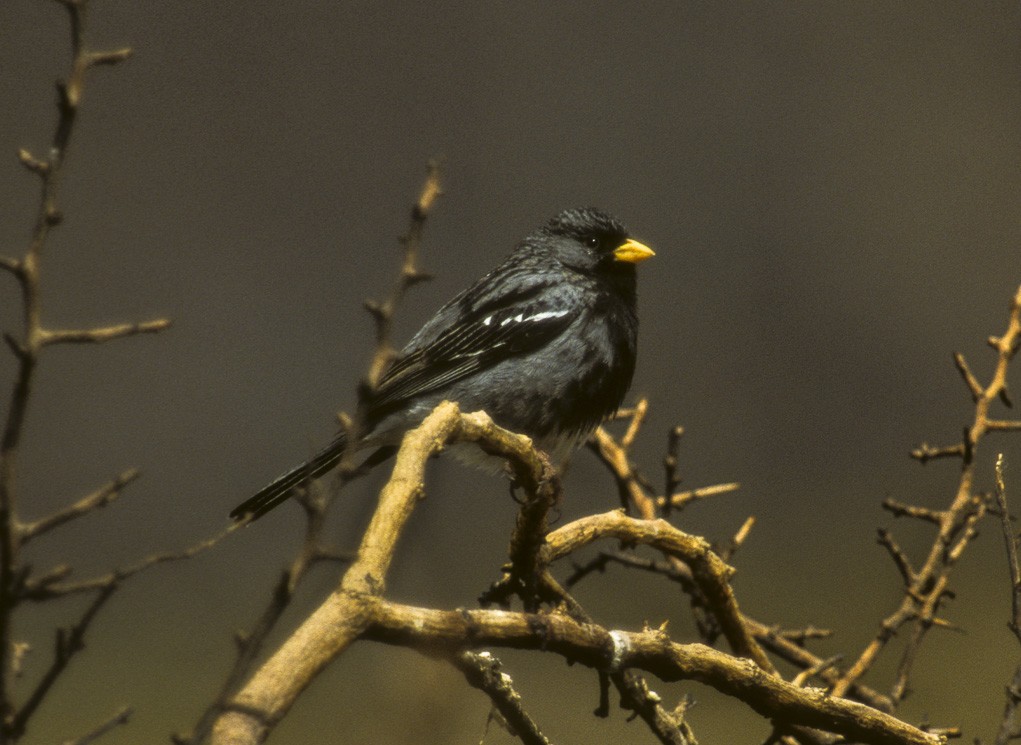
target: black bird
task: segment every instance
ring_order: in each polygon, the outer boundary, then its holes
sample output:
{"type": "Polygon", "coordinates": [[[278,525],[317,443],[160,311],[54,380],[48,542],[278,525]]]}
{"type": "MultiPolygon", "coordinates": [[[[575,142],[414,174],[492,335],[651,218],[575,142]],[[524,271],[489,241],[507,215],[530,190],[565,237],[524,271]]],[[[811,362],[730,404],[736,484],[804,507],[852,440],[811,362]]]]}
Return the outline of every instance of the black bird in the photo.
{"type": "MultiPolygon", "coordinates": [[[[443,400],[457,401],[463,411],[485,410],[501,427],[528,435],[557,462],[567,457],[603,420],[620,406],[631,383],[636,361],[637,330],[635,264],[655,255],[651,249],[630,238],[625,225],[606,213],[592,208],[566,209],[523,240],[501,264],[441,308],[394,359],[360,412],[364,434],[356,448],[379,447],[369,461],[379,462],[392,453],[405,432],[418,424],[443,400]]],[[[315,456],[281,476],[230,512],[232,519],[257,518],[290,497],[296,487],[325,474],[339,463],[348,444],[343,432],[315,456]]]]}

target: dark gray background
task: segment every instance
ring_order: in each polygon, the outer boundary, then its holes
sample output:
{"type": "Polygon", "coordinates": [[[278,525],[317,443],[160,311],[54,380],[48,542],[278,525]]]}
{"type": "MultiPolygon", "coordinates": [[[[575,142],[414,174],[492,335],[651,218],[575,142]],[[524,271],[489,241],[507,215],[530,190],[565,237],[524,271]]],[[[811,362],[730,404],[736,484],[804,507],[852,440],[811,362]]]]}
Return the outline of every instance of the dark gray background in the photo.
{"type": "MultiPolygon", "coordinates": [[[[618,213],[659,255],[640,269],[642,351],[633,391],[652,399],[639,462],[656,480],[668,426],[686,425],[682,462],[686,486],[740,480],[739,493],[699,505],[677,519],[684,529],[726,540],[750,513],[759,523],[737,558],[736,591],[745,611],[767,622],[836,628],[819,652],[856,654],[899,599],[898,575],[874,540],[876,526],[891,524],[907,549],[922,550],[931,535],[923,526],[892,521],[878,506],[884,496],[942,507],[956,489],[957,463],[914,464],[906,452],[920,441],[952,443],[970,416],[970,401],[950,361],[951,350],[966,352],[980,378],[992,368],[984,338],[1005,328],[1007,303],[1021,279],[1019,9],[1013,3],[459,4],[129,2],[95,1],[89,37],[96,47],[134,46],[134,60],[91,75],[61,200],[67,219],[46,248],[44,301],[48,323],[79,326],[170,315],[173,330],[96,349],[55,349],[43,359],[26,434],[20,479],[23,513],[39,516],[135,464],[145,475],[115,507],[62,531],[29,555],[40,568],[70,558],[82,575],[197,541],[222,527],[231,506],[332,435],[335,410],[350,406],[372,342],[361,301],[387,291],[399,261],[398,242],[430,155],[445,155],[445,195],[427,229],[423,263],[437,279],[416,290],[399,316],[403,341],[451,294],[495,264],[520,237],[562,207],[592,203],[618,213]]],[[[104,743],[164,742],[167,731],[189,727],[232,659],[229,631],[253,620],[299,534],[300,513],[290,505],[195,561],[156,569],[118,593],[27,740],[43,744],[81,732],[127,701],[136,708],[132,723],[104,743]]],[[[445,666],[410,652],[361,643],[318,680],[277,733],[279,742],[478,742],[488,703],[445,666]]],[[[990,522],[954,577],[958,598],[945,612],[968,633],[935,632],[923,650],[904,715],[991,737],[1018,650],[1006,627],[1010,598],[998,527],[990,522]]],[[[498,573],[515,510],[501,481],[442,462],[400,548],[389,594],[404,601],[466,607],[498,573]]],[[[46,148],[54,119],[52,83],[68,66],[66,23],[57,4],[14,0],[0,5],[0,235],[4,254],[21,254],[30,233],[37,183],[13,158],[17,147],[46,148]]],[[[653,742],[639,724],[592,719],[598,693],[594,674],[532,655],[505,654],[530,710],[556,742],[653,742]]],[[[684,600],[667,584],[613,570],[578,591],[583,604],[603,622],[633,628],[670,618],[675,639],[693,639],[684,600]]],[[[705,742],[759,742],[767,730],[741,705],[700,687],[654,684],[669,704],[686,690],[700,700],[689,720],[705,742]]],[[[615,488],[586,453],[570,472],[562,520],[615,505],[615,488]]],[[[372,503],[371,483],[348,492],[331,533],[349,549],[372,503]]],[[[76,603],[21,615],[19,635],[34,641],[33,671],[48,658],[50,626],[76,603]]],[[[980,487],[988,487],[995,448],[1006,450],[1014,495],[1021,495],[1019,439],[1003,435],[983,445],[980,487]]],[[[318,571],[285,621],[291,626],[329,590],[335,575],[318,571]]],[[[0,320],[7,329],[20,323],[16,288],[8,277],[0,286],[0,320]]],[[[884,687],[895,653],[869,681],[884,687]]],[[[507,734],[491,730],[486,743],[509,742],[507,734]]]]}

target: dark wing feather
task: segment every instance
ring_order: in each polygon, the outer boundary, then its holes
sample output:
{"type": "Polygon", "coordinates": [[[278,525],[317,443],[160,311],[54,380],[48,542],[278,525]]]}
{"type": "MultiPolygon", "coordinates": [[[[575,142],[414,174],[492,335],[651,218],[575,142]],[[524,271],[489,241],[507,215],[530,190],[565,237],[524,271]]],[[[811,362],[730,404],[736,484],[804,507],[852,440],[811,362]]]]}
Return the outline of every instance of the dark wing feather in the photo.
{"type": "Polygon", "coordinates": [[[507,359],[534,351],[558,336],[574,321],[577,310],[567,303],[556,301],[540,287],[531,287],[529,292],[482,305],[456,319],[453,324],[428,341],[416,339],[395,362],[384,376],[371,401],[374,414],[395,408],[412,397],[435,391],[507,359]]]}

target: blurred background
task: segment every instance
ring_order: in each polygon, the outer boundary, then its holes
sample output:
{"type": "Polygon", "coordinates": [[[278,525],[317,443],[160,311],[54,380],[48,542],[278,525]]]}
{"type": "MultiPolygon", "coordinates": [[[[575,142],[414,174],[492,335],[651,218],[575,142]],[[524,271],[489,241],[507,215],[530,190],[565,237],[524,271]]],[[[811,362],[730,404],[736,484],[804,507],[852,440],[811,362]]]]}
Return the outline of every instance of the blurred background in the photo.
{"type": "MultiPolygon", "coordinates": [[[[835,636],[812,649],[853,659],[900,599],[899,575],[874,536],[885,525],[916,558],[932,539],[927,526],[892,519],[879,506],[884,496],[939,509],[956,491],[959,462],[915,463],[907,452],[922,441],[950,445],[971,420],[971,402],[950,358],[962,351],[984,381],[994,359],[984,339],[1005,329],[1008,303],[1021,280],[1021,11],[1016,3],[434,3],[160,3],[96,0],[88,36],[93,48],[135,47],[133,60],[90,76],[60,199],[66,219],[46,248],[43,317],[52,325],[80,326],[170,316],[171,331],[94,348],[54,348],[41,362],[20,464],[20,501],[25,517],[41,516],[136,465],[145,474],[115,505],[33,545],[28,558],[40,570],[70,560],[79,578],[201,540],[224,527],[229,509],[333,435],[336,411],[350,408],[371,350],[371,324],[360,304],[389,290],[399,264],[401,235],[431,156],[444,155],[444,195],[427,227],[422,264],[436,279],[414,290],[397,319],[402,343],[446,299],[501,259],[517,240],[563,207],[592,204],[619,214],[658,257],[640,267],[641,351],[633,392],[652,402],[636,459],[659,484],[668,428],[686,426],[680,460],[685,488],[737,480],[741,491],[696,505],[675,518],[683,529],[726,541],[750,514],[758,524],[733,561],[741,608],[764,623],[832,628],[835,636]]],[[[116,594],[25,740],[45,744],[83,733],[125,703],[135,708],[131,723],[102,739],[103,743],[156,743],[191,727],[233,660],[232,630],[251,625],[301,535],[301,511],[289,504],[193,561],[153,569],[116,594]]],[[[488,702],[447,665],[412,652],[362,642],[320,676],[273,736],[284,743],[513,743],[495,724],[485,735],[488,702]]],[[[990,521],[953,576],[956,598],[943,613],[964,632],[934,632],[922,648],[903,717],[965,727],[966,738],[993,737],[1019,651],[1007,628],[1010,594],[999,526],[990,521]]],[[[516,511],[502,480],[437,462],[391,573],[389,596],[405,602],[467,608],[499,572],[516,511]]],[[[28,245],[38,182],[15,161],[17,147],[44,153],[55,121],[53,82],[66,74],[70,54],[64,13],[56,3],[11,0],[0,5],[0,251],[17,256],[28,245]]],[[[500,653],[534,717],[555,742],[654,742],[643,724],[595,719],[597,676],[549,656],[500,653]]],[[[613,569],[580,585],[577,597],[599,621],[632,630],[668,619],[675,640],[695,640],[685,597],[666,582],[613,569]]],[[[696,685],[650,681],[670,706],[686,692],[698,701],[688,720],[702,742],[758,743],[769,729],[743,705],[696,685]]],[[[617,505],[615,486],[588,452],[573,462],[560,522],[617,505]]],[[[28,680],[48,663],[53,629],[82,607],[82,599],[27,609],[16,635],[33,642],[28,680]]],[[[345,491],[329,531],[338,548],[353,549],[383,475],[345,491]]],[[[978,488],[990,487],[995,451],[1005,451],[1013,504],[1021,505],[1021,435],[992,437],[981,446],[978,488]]],[[[302,589],[273,645],[328,593],[338,571],[322,567],[302,589]]],[[[0,284],[0,326],[20,329],[18,289],[8,276],[0,284]]],[[[896,641],[867,682],[885,691],[898,658],[896,641]]],[[[6,389],[15,366],[5,354],[0,365],[6,389]]]]}

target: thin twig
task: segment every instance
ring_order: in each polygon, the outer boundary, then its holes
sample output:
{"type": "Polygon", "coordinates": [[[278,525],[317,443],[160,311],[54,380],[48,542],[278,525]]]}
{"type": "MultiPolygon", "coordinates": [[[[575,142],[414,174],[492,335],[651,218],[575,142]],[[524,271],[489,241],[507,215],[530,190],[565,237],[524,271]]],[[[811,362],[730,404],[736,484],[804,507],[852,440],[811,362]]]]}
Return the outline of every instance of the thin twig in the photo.
{"type": "Polygon", "coordinates": [[[152,321],[124,324],[88,329],[62,329],[54,330],[40,329],[40,341],[42,345],[102,343],[117,339],[144,334],[157,333],[170,327],[171,323],[170,319],[157,319],[152,321]]]}
{"type": "MultiPolygon", "coordinates": [[[[632,482],[633,473],[626,459],[618,452],[619,448],[611,436],[603,430],[603,437],[597,429],[597,438],[589,444],[618,481],[618,485],[624,485],[623,492],[628,493],[634,492],[640,497],[634,503],[642,516],[655,517],[655,511],[649,507],[654,503],[637,481],[632,482]]],[[[748,631],[758,643],[783,659],[804,669],[818,665],[823,660],[793,640],[788,639],[777,633],[774,627],[742,614],[741,618],[748,631]]],[[[882,711],[892,711],[892,705],[888,697],[856,681],[846,694],[882,711]]],[[[700,596],[697,586],[693,582],[683,588],[691,596],[696,615],[696,621],[702,626],[698,611],[706,606],[706,600],[700,596]]],[[[834,667],[824,669],[820,676],[829,683],[834,683],[842,677],[842,672],[834,667]]],[[[685,573],[690,574],[690,570],[675,557],[667,557],[668,565],[676,571],[678,576],[685,573]]],[[[712,628],[706,627],[703,632],[708,642],[714,634],[712,628]]]]}
{"type": "Polygon", "coordinates": [[[719,484],[678,492],[672,493],[669,500],[662,496],[656,497],[655,502],[658,507],[665,510],[668,506],[676,509],[680,509],[693,502],[703,500],[707,498],[739,490],[741,484],[734,482],[719,484]]]}
{"type": "Polygon", "coordinates": [[[413,208],[408,232],[400,239],[404,252],[402,267],[390,295],[383,301],[366,301],[365,306],[375,320],[376,351],[370,364],[369,371],[363,384],[367,392],[374,390],[393,358],[395,351],[392,341],[392,328],[394,315],[408,289],[431,277],[418,267],[418,255],[425,224],[438,197],[442,195],[440,161],[434,158],[429,162],[425,183],[413,208]]]}
{"type": "Polygon", "coordinates": [[[15,739],[19,739],[25,731],[25,727],[56,681],[75,655],[84,648],[84,636],[97,614],[117,589],[116,583],[101,589],[76,623],[68,629],[58,629],[55,636],[54,654],[50,665],[11,721],[6,726],[9,735],[15,739]]]}
{"type": "Polygon", "coordinates": [[[60,565],[50,572],[24,580],[20,589],[19,599],[37,602],[78,594],[93,592],[103,592],[111,588],[116,588],[124,581],[156,565],[189,559],[212,548],[229,535],[241,527],[244,523],[233,523],[210,538],[204,539],[184,549],[151,554],[130,565],[112,570],[104,574],[76,582],[60,583],[59,580],[70,574],[70,568],[65,565],[60,565]]]}
{"type": "Polygon", "coordinates": [[[1019,563],[1018,537],[1011,520],[1007,500],[1004,473],[1004,458],[1001,452],[997,458],[995,468],[995,491],[1001,522],[1007,554],[1009,573],[1011,585],[1012,614],[1009,623],[1009,627],[1021,643],[1021,567],[1019,563]]]}
{"type": "MultiPolygon", "coordinates": [[[[175,743],[200,743],[206,740],[228,703],[251,673],[266,640],[289,605],[295,590],[305,577],[308,568],[319,560],[350,561],[351,557],[323,548],[319,543],[329,501],[326,493],[319,493],[308,484],[299,500],[306,512],[306,528],[298,553],[273,588],[270,598],[256,622],[248,632],[236,634],[237,656],[217,695],[201,715],[190,733],[175,735],[175,743]]],[[[419,256],[425,224],[441,191],[439,160],[433,159],[428,164],[427,175],[412,210],[408,232],[400,239],[403,249],[402,264],[390,294],[384,302],[366,301],[365,305],[374,319],[376,340],[375,347],[366,375],[359,387],[360,409],[393,358],[392,327],[396,312],[407,291],[416,284],[427,279],[428,275],[419,269],[419,256]]],[[[350,447],[341,465],[333,494],[365,472],[351,461],[350,447]]],[[[338,418],[349,443],[360,438],[361,418],[341,413],[338,418]]]]}
{"type": "Polygon", "coordinates": [[[70,740],[65,740],[61,745],[89,745],[98,740],[106,734],[120,726],[127,724],[132,713],[131,707],[123,707],[90,732],[78,738],[70,740]]]}
{"type": "MultiPolygon", "coordinates": [[[[996,497],[1006,549],[1011,589],[1012,613],[1007,625],[1021,644],[1021,566],[1019,566],[1019,539],[1009,514],[1004,473],[1004,458],[1001,452],[997,458],[995,469],[996,497]]],[[[1021,738],[1021,663],[1018,663],[1011,681],[1006,687],[1006,699],[999,729],[995,741],[995,745],[1007,745],[1010,741],[1021,738]]]]}
{"type": "Polygon", "coordinates": [[[23,544],[53,529],[84,515],[89,514],[115,501],[126,486],[138,478],[141,472],[137,469],[129,469],[118,476],[112,481],[78,500],[69,506],[47,516],[21,526],[21,539],[23,544]]]}

